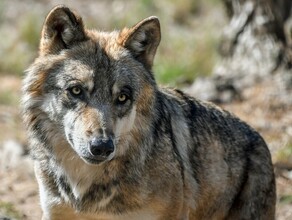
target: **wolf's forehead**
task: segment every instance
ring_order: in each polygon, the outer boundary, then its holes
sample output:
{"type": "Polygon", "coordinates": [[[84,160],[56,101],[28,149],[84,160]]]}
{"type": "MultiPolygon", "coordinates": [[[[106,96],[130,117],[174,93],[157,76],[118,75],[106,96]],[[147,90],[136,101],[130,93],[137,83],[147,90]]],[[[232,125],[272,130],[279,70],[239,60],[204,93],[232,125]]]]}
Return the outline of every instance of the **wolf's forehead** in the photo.
{"type": "Polygon", "coordinates": [[[80,83],[84,86],[90,91],[94,89],[98,90],[111,87],[114,91],[119,91],[120,87],[130,84],[134,84],[134,78],[131,69],[124,67],[124,65],[116,63],[107,68],[103,65],[99,65],[98,63],[80,61],[78,60],[66,60],[63,70],[64,74],[61,74],[62,79],[58,82],[60,87],[66,87],[66,84],[76,83],[80,83]]]}
{"type": "MultiPolygon", "coordinates": [[[[86,85],[90,89],[92,89],[94,85],[94,69],[88,65],[87,65],[80,61],[76,60],[70,60],[66,62],[64,66],[64,73],[65,73],[64,77],[65,79],[63,83],[69,82],[68,81],[68,79],[74,81],[76,81],[81,82],[81,83],[86,85]]],[[[64,85],[59,85],[62,86],[64,85]]]]}

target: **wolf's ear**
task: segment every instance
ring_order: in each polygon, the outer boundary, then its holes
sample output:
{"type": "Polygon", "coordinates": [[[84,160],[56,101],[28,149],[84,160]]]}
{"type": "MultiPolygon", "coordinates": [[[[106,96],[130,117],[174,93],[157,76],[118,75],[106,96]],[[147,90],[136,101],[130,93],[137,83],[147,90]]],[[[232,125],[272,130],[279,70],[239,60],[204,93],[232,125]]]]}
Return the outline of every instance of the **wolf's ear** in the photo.
{"type": "Polygon", "coordinates": [[[123,29],[120,33],[119,39],[119,43],[126,48],[131,51],[134,57],[144,64],[147,68],[151,69],[153,62],[154,57],[161,38],[160,25],[158,18],[153,16],[143,20],[135,25],[131,28],[127,28],[123,29]]]}
{"type": "Polygon", "coordinates": [[[43,26],[41,39],[40,46],[40,54],[55,54],[61,51],[62,49],[69,48],[73,45],[86,39],[86,37],[82,20],[80,16],[73,12],[67,7],[63,5],[59,5],[52,9],[46,18],[43,26]]]}

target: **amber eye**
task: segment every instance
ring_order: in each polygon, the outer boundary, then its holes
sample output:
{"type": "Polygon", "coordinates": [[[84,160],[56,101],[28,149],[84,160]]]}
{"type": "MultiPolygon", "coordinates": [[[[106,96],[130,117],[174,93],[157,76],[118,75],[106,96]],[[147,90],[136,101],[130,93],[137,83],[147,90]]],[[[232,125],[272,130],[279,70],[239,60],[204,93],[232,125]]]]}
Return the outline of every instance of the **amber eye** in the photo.
{"type": "Polygon", "coordinates": [[[120,94],[118,98],[118,100],[120,103],[124,103],[127,99],[127,96],[124,94],[120,94]]]}
{"type": "Polygon", "coordinates": [[[72,93],[75,95],[79,95],[81,93],[81,89],[77,87],[73,87],[72,89],[72,93]]]}
{"type": "Polygon", "coordinates": [[[82,89],[80,88],[81,87],[75,86],[71,88],[70,87],[69,91],[73,97],[74,96],[77,97],[82,95],[82,89]]]}
{"type": "Polygon", "coordinates": [[[132,101],[132,90],[128,87],[124,86],[126,87],[123,87],[117,95],[115,100],[115,104],[120,105],[120,106],[131,102],[129,101],[132,101]]]}

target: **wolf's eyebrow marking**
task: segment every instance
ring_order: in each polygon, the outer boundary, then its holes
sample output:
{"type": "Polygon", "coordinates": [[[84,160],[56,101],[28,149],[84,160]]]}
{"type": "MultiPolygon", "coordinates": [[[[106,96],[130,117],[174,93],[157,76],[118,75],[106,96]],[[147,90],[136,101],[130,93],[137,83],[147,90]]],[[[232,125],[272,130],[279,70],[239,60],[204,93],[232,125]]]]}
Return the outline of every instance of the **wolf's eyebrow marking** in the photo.
{"type": "Polygon", "coordinates": [[[129,85],[124,85],[126,86],[122,86],[120,89],[119,93],[123,93],[121,92],[127,93],[127,95],[131,95],[133,90],[129,85]]]}

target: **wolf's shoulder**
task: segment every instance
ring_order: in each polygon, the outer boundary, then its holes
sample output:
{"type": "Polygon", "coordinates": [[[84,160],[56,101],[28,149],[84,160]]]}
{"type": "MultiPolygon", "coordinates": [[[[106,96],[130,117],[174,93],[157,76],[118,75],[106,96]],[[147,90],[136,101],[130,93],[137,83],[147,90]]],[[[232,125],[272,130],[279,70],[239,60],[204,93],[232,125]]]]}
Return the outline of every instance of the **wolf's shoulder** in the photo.
{"type": "MultiPolygon", "coordinates": [[[[244,137],[248,139],[261,139],[260,135],[253,129],[250,125],[243,121],[234,114],[222,108],[211,102],[201,100],[189,95],[186,93],[178,89],[165,88],[161,88],[160,91],[162,98],[168,104],[165,104],[172,113],[174,115],[179,114],[183,117],[181,119],[187,122],[191,131],[192,129],[193,133],[205,131],[209,134],[213,133],[219,136],[228,136],[233,137],[237,136],[244,137]]],[[[178,121],[181,118],[177,117],[178,121]]]]}
{"type": "Polygon", "coordinates": [[[201,100],[184,92],[181,90],[175,88],[161,87],[158,94],[161,98],[162,99],[171,106],[175,108],[179,107],[183,109],[183,111],[188,112],[192,112],[190,113],[197,115],[195,116],[203,115],[205,116],[209,114],[216,114],[221,115],[227,117],[237,117],[211,102],[201,100]]]}

